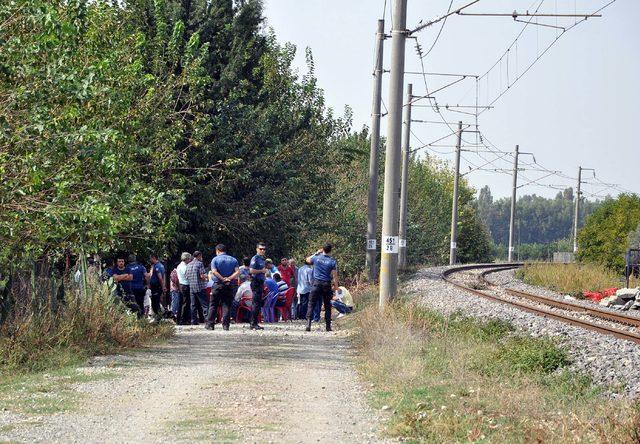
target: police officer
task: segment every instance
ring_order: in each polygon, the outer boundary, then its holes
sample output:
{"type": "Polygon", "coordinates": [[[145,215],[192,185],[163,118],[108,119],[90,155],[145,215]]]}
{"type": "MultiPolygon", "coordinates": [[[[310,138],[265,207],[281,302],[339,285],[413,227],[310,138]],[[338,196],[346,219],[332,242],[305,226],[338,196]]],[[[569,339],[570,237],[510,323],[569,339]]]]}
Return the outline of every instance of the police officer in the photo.
{"type": "Polygon", "coordinates": [[[332,331],[331,326],[331,302],[333,294],[338,288],[337,263],[335,259],[331,256],[332,249],[332,245],[327,243],[313,255],[306,258],[306,263],[313,266],[313,286],[310,295],[310,300],[307,309],[307,324],[306,331],[311,331],[311,326],[313,309],[318,299],[322,300],[324,305],[325,313],[326,331],[332,331]]]}
{"type": "Polygon", "coordinates": [[[251,289],[253,293],[252,314],[250,329],[261,330],[264,328],[258,325],[258,317],[262,306],[265,277],[267,271],[265,258],[266,252],[266,245],[261,242],[257,244],[256,251],[257,254],[251,259],[249,272],[252,277],[251,285],[251,289]]]}
{"type": "Polygon", "coordinates": [[[211,262],[211,270],[213,274],[213,284],[211,292],[210,308],[207,321],[205,328],[213,330],[217,314],[218,308],[222,303],[222,324],[225,331],[229,330],[230,318],[230,308],[234,298],[237,287],[237,278],[240,272],[238,261],[233,257],[226,254],[226,246],[219,243],[216,247],[216,254],[211,262]]]}
{"type": "Polygon", "coordinates": [[[125,269],[127,274],[131,274],[130,289],[140,310],[138,316],[138,317],[142,317],[144,313],[145,286],[145,282],[147,274],[145,267],[137,262],[137,258],[135,254],[130,254],[128,258],[128,264],[125,269]]]}

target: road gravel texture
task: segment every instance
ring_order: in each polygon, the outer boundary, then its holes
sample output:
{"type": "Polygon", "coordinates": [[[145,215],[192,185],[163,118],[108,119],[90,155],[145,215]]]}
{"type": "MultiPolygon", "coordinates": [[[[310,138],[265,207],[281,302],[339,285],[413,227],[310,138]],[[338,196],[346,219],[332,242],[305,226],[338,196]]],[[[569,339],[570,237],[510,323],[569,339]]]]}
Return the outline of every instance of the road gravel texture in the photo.
{"type": "Polygon", "coordinates": [[[263,332],[250,331],[246,326],[232,324],[231,331],[208,331],[201,327],[178,327],[176,337],[166,344],[126,356],[95,357],[82,371],[93,373],[117,371],[117,377],[77,384],[75,388],[80,394],[81,404],[71,411],[49,415],[27,415],[0,411],[0,441],[104,443],[119,442],[143,443],[165,442],[356,443],[381,442],[378,431],[381,417],[367,407],[365,391],[358,381],[347,331],[327,332],[317,324],[311,333],[305,333],[303,322],[268,324],[263,332]]]}
{"type": "MultiPolygon", "coordinates": [[[[637,376],[640,365],[640,345],[610,336],[600,334],[551,319],[525,312],[513,307],[488,300],[456,288],[441,279],[441,272],[450,267],[433,267],[420,270],[415,277],[407,282],[403,289],[410,299],[414,299],[424,306],[438,312],[448,315],[456,313],[481,319],[500,319],[510,322],[520,332],[536,337],[551,337],[566,349],[572,360],[570,369],[588,374],[595,383],[606,387],[606,394],[612,397],[627,396],[634,398],[640,397],[640,381],[637,376]]],[[[512,270],[489,275],[491,281],[508,283],[509,287],[535,293],[536,287],[521,288],[512,270]]]]}

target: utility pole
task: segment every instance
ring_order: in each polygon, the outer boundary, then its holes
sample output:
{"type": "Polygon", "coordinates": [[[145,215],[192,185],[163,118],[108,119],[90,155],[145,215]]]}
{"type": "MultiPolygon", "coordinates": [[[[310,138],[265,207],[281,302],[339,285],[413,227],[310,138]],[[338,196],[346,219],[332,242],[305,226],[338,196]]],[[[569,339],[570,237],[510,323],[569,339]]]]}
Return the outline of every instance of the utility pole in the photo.
{"type": "Polygon", "coordinates": [[[455,167],[454,188],[452,208],[451,231],[450,254],[450,265],[454,265],[457,261],[457,233],[458,211],[459,186],[460,168],[461,145],[462,131],[462,121],[459,121],[456,148],[455,167]]]}
{"type": "Polygon", "coordinates": [[[408,170],[410,154],[411,109],[412,95],[412,84],[408,84],[407,89],[406,102],[404,112],[402,152],[401,187],[399,226],[399,255],[398,253],[399,269],[402,271],[406,269],[407,261],[407,245],[406,247],[408,211],[407,207],[408,199],[408,170]]]}
{"type": "Polygon", "coordinates": [[[575,202],[574,222],[573,233],[573,252],[576,253],[578,249],[577,240],[578,223],[580,208],[581,186],[582,167],[580,165],[578,171],[577,193],[576,191],[575,202]]]}
{"type": "Polygon", "coordinates": [[[518,172],[518,165],[519,147],[517,144],[515,148],[514,158],[513,177],[512,196],[511,201],[510,220],[509,237],[508,262],[513,262],[514,242],[514,227],[516,211],[517,178],[518,172]]]}
{"type": "Polygon", "coordinates": [[[573,223],[573,252],[577,254],[578,248],[577,240],[577,236],[579,221],[581,199],[582,191],[581,193],[582,175],[582,171],[592,171],[595,179],[595,169],[591,168],[584,168],[579,165],[578,174],[578,179],[575,200],[574,225],[573,223]]]}
{"type": "Polygon", "coordinates": [[[384,20],[380,19],[378,22],[376,37],[376,63],[374,71],[372,115],[370,142],[369,185],[368,204],[367,241],[366,268],[369,282],[374,282],[376,277],[377,223],[378,184],[379,168],[381,101],[383,66],[384,28],[384,20]]]}
{"type": "Polygon", "coordinates": [[[402,106],[405,58],[407,0],[395,0],[394,5],[392,31],[392,42],[389,91],[388,123],[383,204],[381,259],[379,287],[379,305],[383,309],[396,294],[397,290],[398,243],[398,222],[399,200],[401,144],[402,106]]]}

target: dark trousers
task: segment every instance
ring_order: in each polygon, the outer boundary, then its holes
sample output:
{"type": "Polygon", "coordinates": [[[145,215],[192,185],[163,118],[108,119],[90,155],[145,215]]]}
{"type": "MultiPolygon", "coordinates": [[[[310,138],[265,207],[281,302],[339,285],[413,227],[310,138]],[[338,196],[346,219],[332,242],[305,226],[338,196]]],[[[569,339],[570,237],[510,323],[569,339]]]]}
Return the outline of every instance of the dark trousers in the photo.
{"type": "Polygon", "coordinates": [[[155,316],[160,316],[160,301],[163,293],[161,283],[150,283],[151,295],[151,306],[155,316]]]}
{"type": "Polygon", "coordinates": [[[207,319],[207,324],[211,325],[215,324],[218,308],[222,304],[222,326],[229,326],[230,322],[230,309],[233,302],[237,286],[230,283],[228,284],[217,284],[212,287],[210,303],[209,307],[210,307],[207,319]]]}
{"type": "Polygon", "coordinates": [[[190,324],[191,319],[190,302],[190,288],[188,285],[184,285],[180,284],[181,301],[179,309],[176,315],[179,324],[186,325],[190,324]]]}
{"type": "Polygon", "coordinates": [[[192,290],[190,295],[191,307],[191,325],[197,325],[199,320],[197,306],[198,302],[202,308],[202,312],[205,319],[206,319],[208,312],[209,307],[209,303],[208,298],[204,290],[194,292],[192,290]]]}
{"type": "Polygon", "coordinates": [[[140,288],[136,289],[131,289],[133,295],[135,299],[135,301],[139,308],[139,312],[138,317],[142,317],[144,313],[144,301],[146,292],[145,288],[140,288]]]}
{"type": "Polygon", "coordinates": [[[252,310],[252,314],[251,325],[258,325],[258,319],[263,302],[264,281],[255,279],[251,283],[251,288],[253,293],[252,310]]]}
{"type": "Polygon", "coordinates": [[[322,300],[325,311],[325,321],[328,326],[331,322],[331,302],[333,295],[332,287],[330,282],[320,281],[315,281],[310,296],[310,301],[307,310],[307,320],[312,320],[313,308],[318,300],[322,300]]]}
{"type": "Polygon", "coordinates": [[[302,293],[304,294],[300,294],[300,302],[297,307],[298,311],[297,315],[298,319],[302,319],[306,318],[306,316],[309,300],[309,293],[302,293]]]}

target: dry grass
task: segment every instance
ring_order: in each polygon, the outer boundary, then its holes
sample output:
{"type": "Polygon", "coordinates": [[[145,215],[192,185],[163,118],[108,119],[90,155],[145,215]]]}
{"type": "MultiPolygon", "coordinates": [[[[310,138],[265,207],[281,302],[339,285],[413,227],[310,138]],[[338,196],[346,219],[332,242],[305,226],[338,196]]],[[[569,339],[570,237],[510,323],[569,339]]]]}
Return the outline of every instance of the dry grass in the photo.
{"type": "Polygon", "coordinates": [[[0,329],[0,375],[20,371],[36,371],[60,367],[79,362],[88,356],[113,352],[119,349],[141,346],[155,340],[167,338],[173,334],[175,328],[169,324],[151,325],[145,320],[140,321],[111,296],[108,287],[95,280],[88,284],[87,298],[77,297],[71,293],[67,294],[66,302],[53,311],[48,304],[35,311],[28,305],[17,306],[12,317],[5,322],[0,329]]]}
{"type": "Polygon", "coordinates": [[[599,390],[593,387],[588,379],[564,370],[568,362],[567,356],[550,341],[517,336],[510,325],[500,321],[482,323],[457,316],[446,318],[400,300],[381,315],[373,303],[354,316],[359,328],[357,343],[360,353],[360,368],[364,376],[374,387],[372,402],[375,407],[389,406],[392,413],[387,429],[388,435],[423,442],[637,442],[640,437],[640,408],[630,401],[612,401],[603,399],[599,390]]]}
{"type": "MultiPolygon", "coordinates": [[[[527,265],[518,271],[517,275],[526,283],[547,288],[562,293],[581,297],[583,291],[600,291],[607,288],[625,286],[623,276],[619,275],[604,267],[593,264],[559,264],[542,263],[527,265]]],[[[637,279],[631,278],[630,287],[634,287],[639,284],[637,279]]]]}

